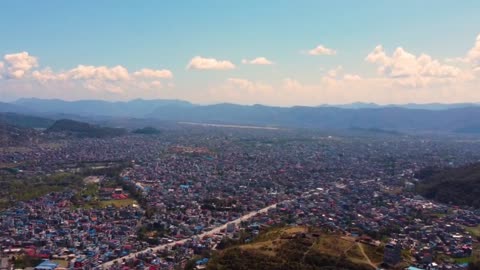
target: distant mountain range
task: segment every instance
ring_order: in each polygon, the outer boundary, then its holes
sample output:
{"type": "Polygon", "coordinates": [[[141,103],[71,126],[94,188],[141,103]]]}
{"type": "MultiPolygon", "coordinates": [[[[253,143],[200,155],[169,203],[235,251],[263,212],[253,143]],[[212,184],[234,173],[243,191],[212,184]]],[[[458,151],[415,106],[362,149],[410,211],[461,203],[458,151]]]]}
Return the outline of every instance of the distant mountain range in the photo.
{"type": "Polygon", "coordinates": [[[225,103],[212,105],[197,105],[183,100],[144,100],[138,99],[126,102],[111,102],[96,100],[66,101],[55,99],[49,100],[32,98],[19,100],[11,103],[0,103],[0,112],[13,112],[19,114],[39,116],[56,120],[66,118],[81,121],[93,121],[108,125],[121,126],[129,121],[140,121],[148,126],[148,121],[168,121],[172,122],[183,121],[210,123],[245,124],[252,125],[328,129],[377,129],[387,131],[400,131],[415,132],[420,131],[474,133],[480,133],[480,117],[474,117],[480,114],[480,105],[475,103],[449,104],[412,104],[383,106],[371,103],[356,103],[344,105],[331,106],[323,105],[315,107],[298,106],[290,107],[279,107],[259,105],[241,105],[225,103]]]}

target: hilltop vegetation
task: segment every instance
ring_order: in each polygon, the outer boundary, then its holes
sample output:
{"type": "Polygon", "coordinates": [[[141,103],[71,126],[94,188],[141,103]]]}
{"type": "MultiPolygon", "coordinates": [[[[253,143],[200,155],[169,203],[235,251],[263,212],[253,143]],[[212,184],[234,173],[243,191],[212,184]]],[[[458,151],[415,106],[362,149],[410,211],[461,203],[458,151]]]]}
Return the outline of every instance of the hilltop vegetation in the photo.
{"type": "Polygon", "coordinates": [[[47,129],[47,132],[62,132],[74,135],[81,137],[109,137],[118,136],[126,134],[126,130],[124,129],[118,128],[102,127],[83,122],[76,121],[67,119],[62,119],[55,122],[52,126],[47,129]]]}
{"type": "Polygon", "coordinates": [[[138,134],[152,135],[156,134],[160,134],[160,130],[157,129],[152,127],[145,127],[143,128],[134,130],[133,133],[138,134]]]}
{"type": "Polygon", "coordinates": [[[430,168],[420,171],[417,176],[421,181],[417,186],[417,192],[429,199],[434,199],[444,203],[450,203],[458,205],[473,206],[471,207],[480,208],[480,163],[454,168],[444,169],[430,168]]]}
{"type": "Polygon", "coordinates": [[[299,270],[332,269],[368,270],[375,269],[383,261],[383,252],[382,247],[375,247],[358,243],[352,238],[348,238],[341,235],[323,232],[314,232],[310,231],[305,228],[293,227],[295,228],[281,228],[261,234],[257,239],[251,243],[234,246],[226,249],[213,256],[207,267],[208,270],[217,270],[228,269],[235,270],[252,269],[273,270],[282,269],[286,270],[293,269],[299,270]]]}
{"type": "Polygon", "coordinates": [[[8,207],[19,201],[25,201],[40,197],[49,193],[63,191],[69,189],[74,189],[81,186],[82,180],[80,176],[68,173],[60,173],[43,177],[23,178],[15,178],[4,176],[0,176],[0,182],[2,186],[0,193],[0,209],[8,207]]]}

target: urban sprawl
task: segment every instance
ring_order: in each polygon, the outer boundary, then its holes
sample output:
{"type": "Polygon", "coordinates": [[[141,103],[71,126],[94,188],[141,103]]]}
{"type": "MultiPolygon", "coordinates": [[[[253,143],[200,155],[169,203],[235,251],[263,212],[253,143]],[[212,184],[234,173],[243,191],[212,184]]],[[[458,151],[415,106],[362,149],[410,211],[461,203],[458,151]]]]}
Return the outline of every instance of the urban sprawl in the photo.
{"type": "Polygon", "coordinates": [[[225,127],[185,125],[163,131],[157,135],[128,135],[111,138],[77,138],[48,134],[19,146],[4,145],[0,149],[0,164],[6,168],[0,172],[2,178],[30,178],[61,174],[82,174],[82,180],[76,187],[47,193],[35,198],[16,202],[0,211],[0,242],[2,254],[2,269],[8,269],[12,257],[28,256],[45,260],[35,269],[180,269],[193,260],[194,267],[202,270],[209,261],[208,252],[217,249],[229,239],[237,239],[246,232],[252,237],[274,226],[304,226],[321,228],[353,237],[372,245],[385,245],[384,261],[388,265],[394,265],[405,259],[406,252],[411,269],[467,269],[461,259],[471,257],[479,241],[466,229],[480,226],[480,210],[447,205],[424,199],[415,193],[416,173],[423,168],[457,166],[478,161],[480,157],[480,142],[466,138],[419,136],[396,134],[365,134],[353,135],[300,130],[271,130],[225,127]],[[105,172],[109,170],[118,170],[117,176],[105,172]]]}

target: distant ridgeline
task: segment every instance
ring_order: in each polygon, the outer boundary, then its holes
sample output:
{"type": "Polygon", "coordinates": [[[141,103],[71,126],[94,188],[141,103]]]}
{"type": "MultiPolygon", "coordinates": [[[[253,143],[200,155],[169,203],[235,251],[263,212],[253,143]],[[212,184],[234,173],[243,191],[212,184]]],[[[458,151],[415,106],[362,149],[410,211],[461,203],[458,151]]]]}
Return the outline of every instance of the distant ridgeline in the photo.
{"type": "Polygon", "coordinates": [[[416,174],[416,177],[421,180],[417,186],[417,192],[429,199],[434,199],[444,203],[449,203],[457,205],[471,206],[476,208],[480,208],[480,163],[473,164],[456,168],[441,169],[437,168],[428,168],[421,171],[416,174]]]}
{"type": "Polygon", "coordinates": [[[57,121],[50,127],[46,131],[50,133],[55,132],[60,132],[72,134],[81,137],[96,137],[98,138],[103,137],[107,137],[120,136],[125,134],[128,132],[124,129],[120,128],[102,127],[82,122],[66,119],[62,119],[57,121]]]}
{"type": "Polygon", "coordinates": [[[15,113],[6,112],[4,113],[0,113],[0,122],[7,124],[14,125],[19,127],[32,128],[47,128],[53,124],[54,120],[49,119],[35,116],[19,114],[15,113]]]}
{"type": "MultiPolygon", "coordinates": [[[[299,128],[332,129],[358,129],[363,132],[396,135],[392,132],[398,131],[406,133],[421,131],[438,132],[449,132],[473,135],[480,135],[480,117],[471,117],[480,114],[480,104],[473,103],[453,104],[418,104],[388,105],[382,106],[374,104],[358,103],[343,105],[317,106],[312,107],[304,106],[281,107],[258,105],[243,105],[224,103],[208,105],[201,105],[179,100],[144,100],[138,99],[125,102],[112,102],[97,100],[66,101],[55,99],[46,100],[42,99],[21,99],[12,103],[0,102],[0,112],[9,112],[46,117],[77,119],[85,119],[89,117],[106,119],[110,117],[119,118],[128,118],[136,123],[140,119],[174,122],[190,122],[205,123],[270,126],[299,128]]],[[[152,125],[146,122],[145,126],[152,125]]]]}

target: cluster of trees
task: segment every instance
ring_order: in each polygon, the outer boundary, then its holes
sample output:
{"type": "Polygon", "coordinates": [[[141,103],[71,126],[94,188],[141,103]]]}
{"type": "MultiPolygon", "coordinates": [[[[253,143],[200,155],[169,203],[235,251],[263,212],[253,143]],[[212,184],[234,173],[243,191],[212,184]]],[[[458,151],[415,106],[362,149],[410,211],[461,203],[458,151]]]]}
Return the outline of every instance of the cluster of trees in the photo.
{"type": "Polygon", "coordinates": [[[157,129],[152,127],[145,127],[143,128],[134,130],[132,133],[137,134],[142,134],[149,135],[160,134],[160,130],[157,129]]]}
{"type": "Polygon", "coordinates": [[[51,192],[57,192],[69,189],[76,189],[82,182],[83,178],[78,175],[66,173],[61,173],[42,177],[22,178],[20,179],[7,176],[1,176],[0,181],[2,188],[0,191],[0,197],[4,199],[0,201],[0,208],[5,208],[10,206],[17,201],[24,201],[33,199],[47,194],[51,192]]]}
{"type": "Polygon", "coordinates": [[[456,168],[441,169],[437,168],[428,168],[417,173],[415,176],[421,180],[416,188],[417,192],[427,198],[437,200],[441,202],[458,205],[471,206],[476,208],[480,208],[480,163],[473,164],[456,168]]]}

